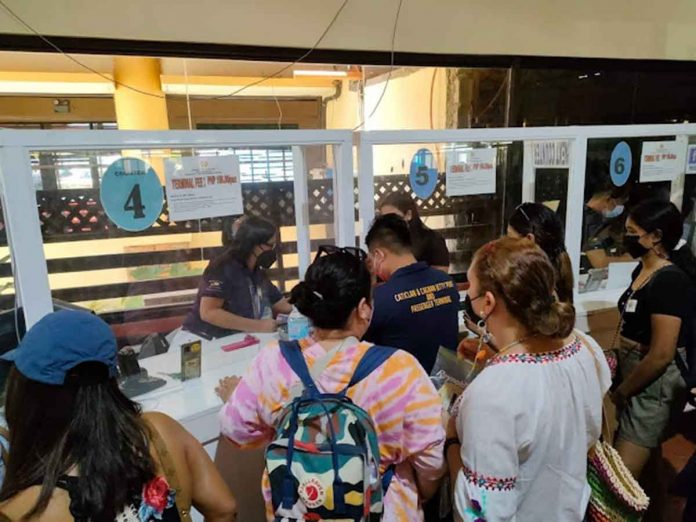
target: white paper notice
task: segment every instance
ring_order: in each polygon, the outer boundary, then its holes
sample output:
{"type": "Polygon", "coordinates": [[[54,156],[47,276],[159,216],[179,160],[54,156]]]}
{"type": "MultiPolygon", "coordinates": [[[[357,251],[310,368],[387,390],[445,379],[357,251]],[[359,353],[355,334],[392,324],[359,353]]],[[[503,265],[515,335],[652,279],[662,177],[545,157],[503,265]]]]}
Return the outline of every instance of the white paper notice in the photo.
{"type": "Polygon", "coordinates": [[[679,143],[675,141],[661,141],[659,142],[643,142],[641,157],[640,182],[672,181],[676,178],[684,164],[683,156],[680,154],[679,143]]]}
{"type": "Polygon", "coordinates": [[[184,157],[179,160],[170,160],[166,161],[166,193],[170,220],[178,221],[244,214],[239,163],[237,156],[220,156],[218,157],[184,157]]]}
{"type": "Polygon", "coordinates": [[[461,196],[483,194],[491,194],[496,192],[496,167],[497,149],[492,148],[474,149],[462,151],[456,151],[451,154],[451,159],[448,163],[446,174],[446,196],[461,196]]]}

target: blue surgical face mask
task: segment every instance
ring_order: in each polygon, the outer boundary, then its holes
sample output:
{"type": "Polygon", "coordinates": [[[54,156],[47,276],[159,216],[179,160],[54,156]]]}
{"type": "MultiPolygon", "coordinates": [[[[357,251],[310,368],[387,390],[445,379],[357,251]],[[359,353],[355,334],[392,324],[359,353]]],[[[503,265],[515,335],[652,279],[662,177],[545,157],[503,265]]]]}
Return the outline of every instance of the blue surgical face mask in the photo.
{"type": "Polygon", "coordinates": [[[603,217],[608,218],[606,219],[611,219],[615,218],[619,216],[623,213],[625,208],[624,205],[617,205],[611,210],[602,212],[603,217]]]}

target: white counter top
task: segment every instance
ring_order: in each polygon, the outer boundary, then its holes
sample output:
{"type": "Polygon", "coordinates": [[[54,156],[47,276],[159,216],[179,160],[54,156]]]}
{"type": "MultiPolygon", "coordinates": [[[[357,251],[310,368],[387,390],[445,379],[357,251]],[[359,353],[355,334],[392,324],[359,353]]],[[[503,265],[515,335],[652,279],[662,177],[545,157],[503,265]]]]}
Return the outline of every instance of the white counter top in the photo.
{"type": "Polygon", "coordinates": [[[180,380],[175,376],[181,372],[181,361],[180,346],[172,345],[167,353],[140,360],[140,366],[146,369],[151,376],[167,380],[166,385],[151,392],[133,398],[140,403],[145,411],[158,411],[168,415],[185,425],[198,440],[205,443],[218,437],[217,412],[223,405],[215,393],[215,388],[221,378],[228,376],[242,376],[261,347],[275,338],[275,334],[254,334],[262,343],[230,352],[224,352],[221,347],[242,340],[246,334],[238,334],[210,341],[203,340],[201,363],[202,367],[201,377],[185,381],[180,380]]]}

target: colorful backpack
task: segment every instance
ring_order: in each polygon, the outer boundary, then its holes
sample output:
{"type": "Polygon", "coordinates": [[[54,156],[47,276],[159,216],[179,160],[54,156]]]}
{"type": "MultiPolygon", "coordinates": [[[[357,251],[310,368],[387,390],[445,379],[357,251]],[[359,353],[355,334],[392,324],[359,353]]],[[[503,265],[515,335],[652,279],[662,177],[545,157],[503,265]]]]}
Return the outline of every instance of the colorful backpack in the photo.
{"type": "Polygon", "coordinates": [[[319,391],[311,376],[298,342],[280,342],[281,354],[302,381],[304,391],[281,411],[275,425],[276,435],[266,450],[266,465],[271,487],[273,510],[277,521],[327,521],[336,520],[362,522],[380,519],[383,508],[382,499],[393,473],[393,466],[380,477],[380,455],[376,429],[369,414],[346,397],[347,390],[364,379],[385,362],[396,350],[374,345],[368,349],[359,363],[346,389],[338,393],[323,393],[319,391]]]}

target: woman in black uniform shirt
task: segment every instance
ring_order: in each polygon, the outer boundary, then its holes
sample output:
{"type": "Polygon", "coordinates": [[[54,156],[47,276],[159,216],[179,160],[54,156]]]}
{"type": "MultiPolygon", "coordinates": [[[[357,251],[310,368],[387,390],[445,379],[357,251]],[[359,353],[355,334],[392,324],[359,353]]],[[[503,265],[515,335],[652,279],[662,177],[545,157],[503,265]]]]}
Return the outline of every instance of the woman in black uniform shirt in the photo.
{"type": "Polygon", "coordinates": [[[396,214],[406,220],[409,225],[414,255],[419,262],[423,261],[432,267],[447,272],[449,271],[449,252],[444,239],[441,235],[424,224],[419,215],[417,206],[412,197],[407,194],[394,192],[383,199],[379,207],[380,214],[396,214]]]}
{"type": "Polygon", "coordinates": [[[620,410],[619,429],[616,447],[623,460],[635,477],[639,476],[653,449],[661,443],[672,414],[677,412],[684,404],[681,396],[684,389],[684,382],[674,357],[682,357],[688,330],[693,320],[694,300],[693,284],[696,280],[696,261],[687,247],[677,248],[682,232],[682,217],[673,203],[659,200],[648,200],[636,206],[630,213],[626,222],[625,248],[632,257],[640,259],[640,263],[634,272],[631,285],[619,300],[619,309],[622,315],[619,362],[619,371],[622,381],[612,394],[612,399],[620,410]]]}
{"type": "Polygon", "coordinates": [[[277,231],[274,225],[263,219],[256,217],[243,218],[226,252],[211,261],[205,270],[200,283],[197,298],[183,325],[183,329],[205,338],[218,338],[238,332],[271,332],[276,330],[277,326],[273,317],[279,313],[290,313],[292,307],[268,278],[264,271],[275,263],[277,258],[276,247],[277,231]]]}

